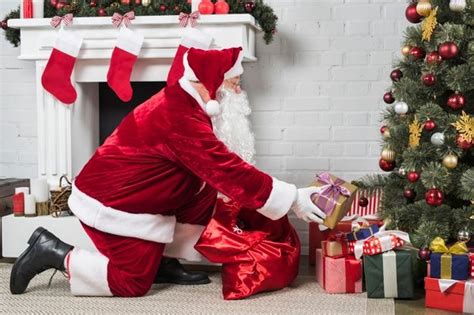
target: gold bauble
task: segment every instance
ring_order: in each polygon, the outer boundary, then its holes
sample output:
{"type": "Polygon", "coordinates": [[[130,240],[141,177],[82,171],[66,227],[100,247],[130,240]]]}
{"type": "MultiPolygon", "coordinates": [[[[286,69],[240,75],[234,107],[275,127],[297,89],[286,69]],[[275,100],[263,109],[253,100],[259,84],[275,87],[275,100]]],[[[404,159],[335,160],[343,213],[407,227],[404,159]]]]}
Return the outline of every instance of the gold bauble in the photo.
{"type": "Polygon", "coordinates": [[[449,169],[452,169],[456,167],[458,163],[458,158],[456,155],[452,154],[448,154],[443,158],[443,162],[442,162],[445,167],[449,169]]]}
{"type": "Polygon", "coordinates": [[[151,4],[151,0],[142,0],[142,5],[146,7],[150,5],[151,4]]]}
{"type": "Polygon", "coordinates": [[[390,138],[390,132],[388,128],[386,128],[383,133],[383,138],[387,139],[390,138]]]}
{"type": "Polygon", "coordinates": [[[386,148],[382,150],[381,154],[381,158],[387,161],[391,162],[395,160],[395,151],[392,150],[388,148],[386,148]]]}
{"type": "Polygon", "coordinates": [[[411,47],[407,45],[406,45],[402,47],[401,51],[404,56],[408,56],[411,49],[411,47]]]}
{"type": "Polygon", "coordinates": [[[427,16],[430,14],[432,7],[430,0],[421,0],[417,3],[416,8],[416,10],[419,15],[423,16],[427,16]]]}

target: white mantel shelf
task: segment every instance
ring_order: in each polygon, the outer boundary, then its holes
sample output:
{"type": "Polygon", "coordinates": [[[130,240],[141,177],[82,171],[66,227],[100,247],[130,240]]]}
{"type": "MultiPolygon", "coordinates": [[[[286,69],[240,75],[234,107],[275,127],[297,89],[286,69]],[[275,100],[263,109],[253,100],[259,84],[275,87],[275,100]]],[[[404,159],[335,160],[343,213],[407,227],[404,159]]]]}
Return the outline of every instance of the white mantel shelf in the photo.
{"type": "MultiPolygon", "coordinates": [[[[237,46],[242,46],[244,50],[244,61],[256,61],[255,50],[255,35],[259,30],[253,16],[246,14],[228,14],[226,15],[201,15],[198,21],[197,28],[214,37],[213,48],[219,48],[237,46]]],[[[172,58],[179,43],[183,28],[179,26],[178,15],[169,15],[167,16],[137,16],[132,22],[131,29],[143,34],[145,38],[142,50],[138,58],[172,58]]],[[[73,25],[69,28],[80,33],[84,39],[80,54],[78,59],[109,59],[117,36],[117,30],[112,24],[110,15],[106,17],[80,17],[74,18],[73,25]]],[[[44,60],[48,58],[56,37],[56,30],[50,24],[50,18],[40,19],[8,19],[8,27],[19,28],[21,32],[21,50],[20,59],[29,60],[44,60]]]]}

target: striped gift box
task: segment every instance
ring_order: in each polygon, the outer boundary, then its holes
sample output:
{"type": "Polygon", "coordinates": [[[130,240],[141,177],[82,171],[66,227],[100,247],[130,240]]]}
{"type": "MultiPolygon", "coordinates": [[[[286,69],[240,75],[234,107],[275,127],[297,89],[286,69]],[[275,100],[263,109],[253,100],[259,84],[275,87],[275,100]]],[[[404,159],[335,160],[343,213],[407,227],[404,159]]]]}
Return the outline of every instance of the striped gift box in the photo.
{"type": "Polygon", "coordinates": [[[378,211],[380,204],[381,199],[383,192],[381,189],[377,189],[371,196],[367,196],[367,192],[360,190],[357,191],[349,213],[347,214],[348,216],[357,215],[361,217],[372,215],[376,215],[378,211]],[[369,204],[365,207],[360,207],[359,202],[360,197],[367,197],[369,204]]]}
{"type": "Polygon", "coordinates": [[[473,279],[474,277],[474,253],[471,253],[470,256],[470,275],[473,279]]]}

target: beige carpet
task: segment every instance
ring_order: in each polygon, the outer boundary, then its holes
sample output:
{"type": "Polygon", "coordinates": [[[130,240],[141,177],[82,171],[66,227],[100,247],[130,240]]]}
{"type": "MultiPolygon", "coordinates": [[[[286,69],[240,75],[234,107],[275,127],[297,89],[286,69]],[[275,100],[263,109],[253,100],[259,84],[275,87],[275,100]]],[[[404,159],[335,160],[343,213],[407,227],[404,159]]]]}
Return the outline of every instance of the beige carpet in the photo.
{"type": "Polygon", "coordinates": [[[156,314],[378,314],[389,315],[394,314],[394,303],[392,299],[367,299],[365,294],[355,294],[333,295],[325,294],[312,277],[306,276],[299,277],[291,287],[279,291],[264,293],[241,301],[223,301],[221,294],[221,281],[218,273],[213,273],[211,277],[213,282],[208,285],[196,286],[156,285],[147,296],[140,298],[118,298],[74,297],[70,294],[67,280],[59,273],[54,277],[51,288],[47,288],[47,284],[52,271],[47,271],[33,279],[26,293],[22,295],[10,295],[9,288],[10,264],[0,264],[0,313],[59,314],[69,313],[125,314],[151,313],[156,314]]]}

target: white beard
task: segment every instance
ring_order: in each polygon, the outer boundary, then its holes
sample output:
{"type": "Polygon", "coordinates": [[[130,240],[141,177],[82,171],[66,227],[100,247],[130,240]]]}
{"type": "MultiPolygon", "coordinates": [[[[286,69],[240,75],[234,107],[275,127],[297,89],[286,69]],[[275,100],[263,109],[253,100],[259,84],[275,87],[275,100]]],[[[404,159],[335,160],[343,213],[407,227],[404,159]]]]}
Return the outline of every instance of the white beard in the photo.
{"type": "Polygon", "coordinates": [[[226,145],[229,150],[235,153],[245,161],[251,164],[255,164],[254,158],[255,152],[255,139],[250,127],[250,122],[248,118],[251,112],[247,95],[244,91],[238,94],[232,91],[222,88],[219,93],[220,114],[211,118],[215,135],[220,140],[226,145]]]}

